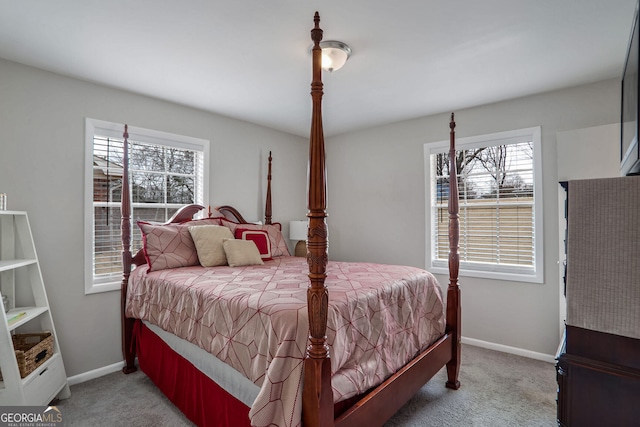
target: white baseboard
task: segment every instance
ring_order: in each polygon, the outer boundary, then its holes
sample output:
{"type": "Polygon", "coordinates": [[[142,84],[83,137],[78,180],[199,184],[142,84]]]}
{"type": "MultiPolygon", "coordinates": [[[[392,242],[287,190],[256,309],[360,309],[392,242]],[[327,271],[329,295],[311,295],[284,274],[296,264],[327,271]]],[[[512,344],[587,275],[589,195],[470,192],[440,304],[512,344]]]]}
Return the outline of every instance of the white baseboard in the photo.
{"type": "Polygon", "coordinates": [[[462,337],[461,341],[463,344],[467,344],[483,348],[517,355],[550,363],[555,363],[555,355],[549,355],[528,350],[504,345],[484,341],[466,337],[462,337]]]}
{"type": "Polygon", "coordinates": [[[69,376],[67,380],[69,386],[82,383],[90,380],[95,379],[114,372],[120,371],[125,365],[125,361],[117,363],[93,370],[70,377],[69,376]]]}
{"type": "MultiPolygon", "coordinates": [[[[488,349],[517,355],[543,361],[551,363],[555,363],[555,356],[509,346],[493,343],[466,337],[461,338],[462,343],[488,349]]],[[[125,365],[124,361],[73,376],[68,378],[68,385],[71,386],[85,382],[121,370],[125,365]]]]}

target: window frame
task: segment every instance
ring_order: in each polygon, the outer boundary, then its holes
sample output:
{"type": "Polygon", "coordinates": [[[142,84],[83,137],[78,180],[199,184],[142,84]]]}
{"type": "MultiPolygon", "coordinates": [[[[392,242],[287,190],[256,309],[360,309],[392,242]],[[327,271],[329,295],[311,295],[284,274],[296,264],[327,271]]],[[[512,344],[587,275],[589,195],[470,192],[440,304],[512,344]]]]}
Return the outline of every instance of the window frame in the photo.
{"type": "MultiPolygon", "coordinates": [[[[541,142],[541,126],[533,127],[470,137],[456,138],[456,151],[485,147],[532,141],[533,145],[533,181],[534,185],[533,208],[534,221],[533,238],[533,251],[534,262],[532,267],[504,266],[497,264],[460,261],[460,276],[485,278],[492,279],[533,283],[544,283],[544,267],[543,250],[544,246],[543,205],[542,153],[541,142]]],[[[435,171],[432,171],[431,160],[431,155],[439,153],[448,152],[450,142],[448,140],[424,144],[425,186],[425,228],[426,232],[425,247],[426,256],[425,263],[431,272],[441,274],[448,274],[447,260],[435,259],[436,250],[435,246],[433,216],[434,187],[435,171]]]]}
{"type": "MultiPolygon", "coordinates": [[[[93,193],[94,183],[93,153],[94,149],[94,135],[98,135],[113,138],[122,139],[124,130],[124,124],[116,123],[90,118],[85,118],[85,166],[84,189],[84,262],[85,278],[84,282],[85,294],[91,294],[119,290],[121,286],[121,280],[104,282],[94,280],[93,270],[94,244],[94,197],[93,193]]],[[[209,181],[210,141],[203,139],[132,126],[128,126],[129,140],[133,141],[199,151],[203,153],[202,184],[202,193],[203,205],[208,205],[209,191],[209,181]]],[[[138,248],[131,248],[133,252],[138,248]]],[[[132,217],[132,228],[134,222],[132,217]]]]}

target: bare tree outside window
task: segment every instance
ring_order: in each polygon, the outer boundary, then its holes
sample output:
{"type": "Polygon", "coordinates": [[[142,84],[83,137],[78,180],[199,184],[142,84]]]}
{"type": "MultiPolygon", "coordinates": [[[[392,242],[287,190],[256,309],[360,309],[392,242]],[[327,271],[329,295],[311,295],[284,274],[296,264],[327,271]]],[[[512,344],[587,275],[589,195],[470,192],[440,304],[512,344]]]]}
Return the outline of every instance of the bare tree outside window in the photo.
{"type": "MultiPolygon", "coordinates": [[[[533,201],[533,146],[531,141],[519,143],[463,150],[456,152],[457,179],[460,192],[460,223],[461,229],[460,250],[461,260],[482,263],[523,265],[532,266],[534,262],[533,251],[534,216],[533,201]]],[[[447,200],[449,193],[449,153],[432,154],[432,159],[436,173],[436,199],[433,212],[437,216],[435,233],[437,258],[444,260],[448,258],[448,223],[447,200]]]]}
{"type": "MultiPolygon", "coordinates": [[[[198,197],[198,188],[202,186],[202,152],[160,145],[138,142],[129,140],[129,162],[132,202],[132,217],[133,221],[132,247],[134,251],[142,246],[141,234],[134,221],[166,222],[178,208],[186,204],[203,202],[198,197]]],[[[123,139],[96,136],[94,138],[93,151],[94,189],[93,194],[94,216],[94,277],[109,277],[122,271],[121,261],[120,208],[122,188],[123,158],[123,139]]]]}

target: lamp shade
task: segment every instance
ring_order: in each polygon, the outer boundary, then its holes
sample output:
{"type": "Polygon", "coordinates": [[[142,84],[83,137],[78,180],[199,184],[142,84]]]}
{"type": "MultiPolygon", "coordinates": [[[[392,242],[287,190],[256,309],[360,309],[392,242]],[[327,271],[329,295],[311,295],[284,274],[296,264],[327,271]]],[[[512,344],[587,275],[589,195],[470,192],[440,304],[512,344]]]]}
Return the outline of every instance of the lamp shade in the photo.
{"type": "Polygon", "coordinates": [[[305,221],[290,221],[289,226],[289,232],[290,230],[289,236],[290,240],[297,241],[306,241],[307,237],[308,227],[308,221],[304,220],[305,221]]]}

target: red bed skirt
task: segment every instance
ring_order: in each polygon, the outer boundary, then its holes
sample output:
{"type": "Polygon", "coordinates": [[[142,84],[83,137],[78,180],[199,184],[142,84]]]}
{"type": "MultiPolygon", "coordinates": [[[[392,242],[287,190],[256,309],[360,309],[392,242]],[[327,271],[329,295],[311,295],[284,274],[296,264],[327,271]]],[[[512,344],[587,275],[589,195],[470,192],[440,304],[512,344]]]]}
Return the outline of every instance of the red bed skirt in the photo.
{"type": "Polygon", "coordinates": [[[140,321],[136,319],[136,325],[134,329],[134,340],[136,344],[139,367],[158,387],[192,422],[201,427],[250,427],[249,408],[231,395],[191,364],[188,360],[176,353],[163,341],[140,321]]]}
{"type": "MultiPolygon", "coordinates": [[[[249,416],[249,408],[226,391],[194,366],[186,359],[175,352],[169,346],[138,319],[134,328],[134,340],[136,348],[139,367],[158,387],[192,422],[201,427],[251,427],[249,416]]],[[[334,413],[336,417],[343,413],[365,395],[365,394],[334,404],[334,413]]]]}

